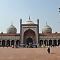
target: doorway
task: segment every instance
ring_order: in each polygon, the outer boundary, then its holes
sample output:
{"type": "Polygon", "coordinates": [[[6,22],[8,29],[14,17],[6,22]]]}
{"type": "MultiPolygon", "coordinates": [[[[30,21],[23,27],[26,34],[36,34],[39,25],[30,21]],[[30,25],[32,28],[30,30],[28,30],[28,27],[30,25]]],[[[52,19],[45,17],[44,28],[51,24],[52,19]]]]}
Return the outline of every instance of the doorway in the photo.
{"type": "Polygon", "coordinates": [[[27,38],[26,43],[26,44],[30,45],[28,44],[31,43],[33,44],[33,42],[32,38],[27,38]]]}

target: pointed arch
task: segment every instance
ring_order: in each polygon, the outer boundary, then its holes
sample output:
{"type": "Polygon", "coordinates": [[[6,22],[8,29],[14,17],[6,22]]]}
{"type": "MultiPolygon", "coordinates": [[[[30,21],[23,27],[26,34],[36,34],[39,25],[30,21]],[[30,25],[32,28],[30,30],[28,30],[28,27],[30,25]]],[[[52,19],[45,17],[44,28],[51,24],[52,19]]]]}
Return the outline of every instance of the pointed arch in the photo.
{"type": "Polygon", "coordinates": [[[36,44],[36,36],[34,31],[30,29],[29,29],[25,31],[24,34],[24,38],[23,43],[26,44],[26,40],[29,38],[32,38],[34,44],[35,42],[36,44]]]}

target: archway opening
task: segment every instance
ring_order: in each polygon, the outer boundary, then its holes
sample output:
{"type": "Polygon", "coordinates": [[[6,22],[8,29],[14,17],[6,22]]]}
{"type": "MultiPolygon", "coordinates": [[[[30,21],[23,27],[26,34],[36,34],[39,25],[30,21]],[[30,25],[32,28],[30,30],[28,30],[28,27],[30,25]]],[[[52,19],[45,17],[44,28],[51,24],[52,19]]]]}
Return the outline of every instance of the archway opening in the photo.
{"type": "Polygon", "coordinates": [[[58,41],[58,45],[60,45],[60,38],[58,41]]]}
{"type": "Polygon", "coordinates": [[[26,43],[26,44],[30,45],[28,44],[31,43],[33,44],[33,42],[32,38],[27,38],[26,43]]]}
{"type": "Polygon", "coordinates": [[[5,40],[2,40],[2,46],[5,46],[5,40]]]}
{"type": "Polygon", "coordinates": [[[49,46],[53,45],[52,44],[52,40],[49,40],[49,46]]]}
{"type": "Polygon", "coordinates": [[[10,40],[7,40],[7,45],[10,46],[10,40]]]}
{"type": "Polygon", "coordinates": [[[57,40],[53,40],[53,45],[56,46],[57,44],[57,40]]]}
{"type": "Polygon", "coordinates": [[[25,44],[33,41],[33,44],[36,44],[36,36],[34,31],[30,29],[29,29],[25,31],[24,34],[23,43],[25,44]]]}
{"type": "Polygon", "coordinates": [[[44,42],[45,46],[49,45],[48,44],[48,41],[46,39],[44,42]]]}
{"type": "Polygon", "coordinates": [[[1,45],[1,40],[0,42],[0,47],[1,45]]]}
{"type": "Polygon", "coordinates": [[[44,45],[43,44],[43,40],[40,40],[40,46],[44,45]]]}
{"type": "Polygon", "coordinates": [[[14,40],[12,40],[11,43],[11,45],[14,45],[14,40]]]}
{"type": "Polygon", "coordinates": [[[20,45],[20,41],[18,39],[16,42],[16,45],[20,45]]]}

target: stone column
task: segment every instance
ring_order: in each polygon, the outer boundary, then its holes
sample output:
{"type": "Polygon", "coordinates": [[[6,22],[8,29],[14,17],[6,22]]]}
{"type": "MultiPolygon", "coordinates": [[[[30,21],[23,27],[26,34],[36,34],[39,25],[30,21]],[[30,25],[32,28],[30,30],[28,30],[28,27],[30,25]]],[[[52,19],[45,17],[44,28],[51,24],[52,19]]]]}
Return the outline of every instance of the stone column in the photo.
{"type": "Polygon", "coordinates": [[[2,39],[1,41],[1,47],[2,45],[2,39]]]}
{"type": "Polygon", "coordinates": [[[0,44],[1,46],[2,44],[2,39],[0,44]]]}
{"type": "Polygon", "coordinates": [[[7,40],[5,40],[5,47],[7,44],[7,40]]]}
{"type": "Polygon", "coordinates": [[[48,47],[49,45],[49,39],[48,41],[48,47]]]}
{"type": "Polygon", "coordinates": [[[14,46],[16,46],[16,39],[14,42],[14,46]]]}
{"type": "Polygon", "coordinates": [[[57,46],[58,44],[58,39],[57,41],[57,46]]]}
{"type": "Polygon", "coordinates": [[[46,47],[48,44],[48,39],[46,42],[46,47]]]}
{"type": "Polygon", "coordinates": [[[44,39],[43,41],[43,46],[44,44],[44,39]]]}
{"type": "Polygon", "coordinates": [[[11,39],[10,41],[10,47],[11,45],[11,39]]]}
{"type": "Polygon", "coordinates": [[[54,44],[52,39],[52,46],[54,44]]]}

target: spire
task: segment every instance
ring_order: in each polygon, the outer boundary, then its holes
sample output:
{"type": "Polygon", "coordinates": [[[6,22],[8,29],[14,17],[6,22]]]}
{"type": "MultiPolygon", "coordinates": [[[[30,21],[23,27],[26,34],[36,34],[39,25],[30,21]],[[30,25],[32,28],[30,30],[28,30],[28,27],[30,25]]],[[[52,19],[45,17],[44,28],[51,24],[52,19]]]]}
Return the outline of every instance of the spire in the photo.
{"type": "Polygon", "coordinates": [[[29,17],[25,24],[34,24],[32,20],[31,22],[30,15],[29,17]]]}
{"type": "Polygon", "coordinates": [[[30,17],[29,15],[29,19],[30,21],[30,17]]]}

